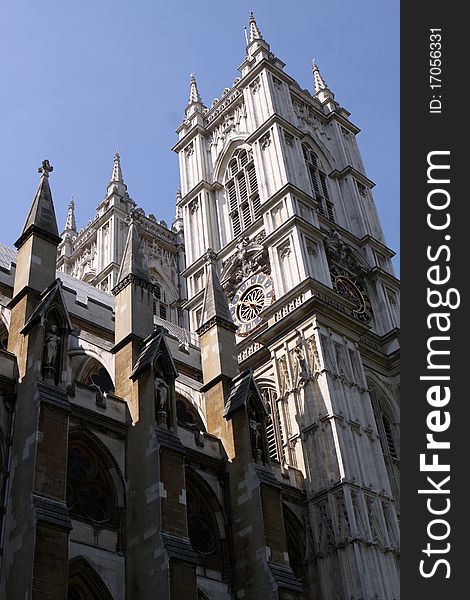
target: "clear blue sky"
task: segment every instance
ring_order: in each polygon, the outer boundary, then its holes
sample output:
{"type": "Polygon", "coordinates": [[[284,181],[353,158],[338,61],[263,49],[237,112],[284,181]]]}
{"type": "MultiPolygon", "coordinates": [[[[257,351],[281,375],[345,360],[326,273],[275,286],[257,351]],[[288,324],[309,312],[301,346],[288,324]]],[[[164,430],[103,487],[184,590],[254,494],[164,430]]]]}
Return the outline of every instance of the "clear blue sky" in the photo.
{"type": "Polygon", "coordinates": [[[188,98],[190,72],[194,72],[206,106],[233,82],[244,56],[244,25],[248,24],[249,12],[253,9],[259,28],[275,54],[286,63],[285,71],[312,92],[311,59],[315,57],[325,79],[337,100],[351,112],[351,120],[362,130],[358,138],[368,175],[377,185],[374,192],[389,246],[399,251],[399,0],[381,2],[370,0],[316,2],[312,1],[242,0],[227,2],[219,0],[179,1],[172,4],[153,0],[50,0],[45,3],[29,0],[5,3],[1,15],[0,58],[0,162],[2,169],[0,240],[11,245],[20,233],[38,181],[37,168],[45,157],[55,167],[50,179],[59,225],[63,228],[68,200],[74,195],[79,229],[92,218],[109,182],[115,147],[120,151],[124,178],[132,198],[148,212],[171,223],[174,213],[174,199],[179,177],[177,156],[169,150],[178,139],[174,132],[181,121],[188,98]]]}

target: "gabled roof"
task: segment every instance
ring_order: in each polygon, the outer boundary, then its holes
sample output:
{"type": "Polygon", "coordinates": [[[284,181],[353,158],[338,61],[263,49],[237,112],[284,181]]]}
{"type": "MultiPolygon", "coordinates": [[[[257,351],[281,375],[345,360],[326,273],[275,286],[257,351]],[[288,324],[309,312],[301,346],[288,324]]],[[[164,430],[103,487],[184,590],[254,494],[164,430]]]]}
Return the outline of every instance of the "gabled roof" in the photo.
{"type": "Polygon", "coordinates": [[[176,368],[170,351],[165,338],[165,329],[161,327],[157,327],[152,334],[145,339],[142,344],[142,348],[133,370],[130,376],[132,380],[136,379],[139,373],[152,364],[157,354],[160,352],[164,355],[172,371],[172,375],[176,378],[178,376],[178,372],[176,368]]]}
{"type": "Polygon", "coordinates": [[[252,370],[248,369],[238,375],[232,380],[230,393],[224,411],[223,416],[227,419],[231,418],[234,413],[243,407],[247,407],[250,397],[254,398],[258,407],[267,415],[267,412],[259,390],[254,379],[252,370]]]}
{"type": "Polygon", "coordinates": [[[37,306],[32,313],[25,324],[21,332],[23,334],[27,333],[31,328],[35,322],[41,319],[52,305],[54,303],[58,304],[66,321],[66,326],[69,330],[72,330],[72,326],[62,291],[62,281],[58,277],[43,293],[37,306]]]}

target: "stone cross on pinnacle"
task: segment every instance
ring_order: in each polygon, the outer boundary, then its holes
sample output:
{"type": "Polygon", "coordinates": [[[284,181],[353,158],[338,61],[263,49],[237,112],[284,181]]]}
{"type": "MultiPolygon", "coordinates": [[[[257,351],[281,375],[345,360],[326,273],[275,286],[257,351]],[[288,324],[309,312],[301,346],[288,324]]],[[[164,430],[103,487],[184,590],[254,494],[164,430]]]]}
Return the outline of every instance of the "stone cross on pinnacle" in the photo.
{"type": "Polygon", "coordinates": [[[46,159],[42,161],[42,166],[38,168],[38,172],[39,174],[40,172],[43,177],[49,177],[49,173],[53,171],[53,166],[51,165],[47,159],[46,159]]]}

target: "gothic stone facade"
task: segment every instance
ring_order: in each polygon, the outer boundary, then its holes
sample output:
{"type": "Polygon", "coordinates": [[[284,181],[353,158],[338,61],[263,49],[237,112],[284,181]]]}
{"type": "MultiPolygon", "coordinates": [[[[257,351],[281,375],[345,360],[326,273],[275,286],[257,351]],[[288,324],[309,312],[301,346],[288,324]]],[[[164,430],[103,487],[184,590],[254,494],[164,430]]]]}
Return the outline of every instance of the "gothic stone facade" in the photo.
{"type": "Polygon", "coordinates": [[[15,249],[0,244],[0,594],[3,599],[232,599],[393,600],[398,598],[399,433],[398,428],[398,287],[391,263],[392,251],[386,246],[355,136],[359,132],[313,65],[313,94],[303,89],[286,73],[250,16],[248,44],[239,77],[206,109],[192,76],[189,101],[174,150],[179,154],[181,181],[172,228],[138,208],[128,193],[116,153],[110,184],[93,220],[77,232],[72,200],[64,230],[59,237],[49,183],[51,166],[44,160],[39,186],[15,249]]]}

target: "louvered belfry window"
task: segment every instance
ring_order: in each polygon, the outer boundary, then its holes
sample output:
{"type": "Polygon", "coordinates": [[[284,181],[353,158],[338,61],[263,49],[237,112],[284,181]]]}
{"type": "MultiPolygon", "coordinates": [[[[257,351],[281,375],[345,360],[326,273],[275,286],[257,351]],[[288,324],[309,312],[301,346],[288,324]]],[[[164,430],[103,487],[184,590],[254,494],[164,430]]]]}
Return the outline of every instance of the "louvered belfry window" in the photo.
{"type": "Polygon", "coordinates": [[[259,196],[257,179],[251,151],[244,148],[235,151],[228,165],[225,177],[225,186],[229,213],[234,237],[238,236],[241,232],[250,226],[261,215],[261,205],[259,196]]]}
{"type": "Polygon", "coordinates": [[[318,202],[318,212],[332,221],[335,221],[333,206],[329,194],[326,174],[321,170],[318,157],[311,147],[306,144],[302,144],[303,153],[309,176],[313,196],[318,202]]]}

